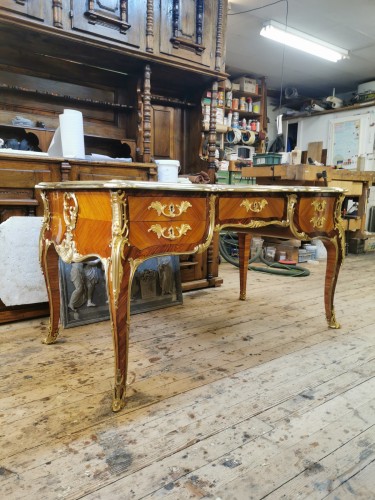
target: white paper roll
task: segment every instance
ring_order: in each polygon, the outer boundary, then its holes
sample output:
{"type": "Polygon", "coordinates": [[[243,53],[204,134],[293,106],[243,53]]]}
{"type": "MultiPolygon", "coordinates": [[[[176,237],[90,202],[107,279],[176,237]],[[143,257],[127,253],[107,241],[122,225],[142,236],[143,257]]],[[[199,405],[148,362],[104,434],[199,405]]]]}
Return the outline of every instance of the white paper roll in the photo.
{"type": "Polygon", "coordinates": [[[85,156],[84,140],[83,117],[80,111],[68,109],[64,109],[64,114],[59,115],[60,131],[63,157],[70,158],[84,158],[85,156]]]}
{"type": "Polygon", "coordinates": [[[311,106],[311,109],[314,111],[324,111],[324,108],[315,103],[314,102],[311,106]]]}

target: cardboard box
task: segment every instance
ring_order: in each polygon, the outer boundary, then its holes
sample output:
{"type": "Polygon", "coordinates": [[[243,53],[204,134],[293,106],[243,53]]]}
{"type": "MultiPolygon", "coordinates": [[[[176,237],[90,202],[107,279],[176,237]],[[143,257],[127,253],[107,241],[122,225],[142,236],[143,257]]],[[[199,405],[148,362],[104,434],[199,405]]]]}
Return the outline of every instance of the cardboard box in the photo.
{"type": "Polygon", "coordinates": [[[354,254],[361,254],[365,252],[364,247],[364,242],[365,240],[358,238],[352,238],[348,240],[348,247],[349,253],[354,254]]]}
{"type": "MultiPolygon", "coordinates": [[[[235,80],[234,81],[234,82],[239,84],[239,90],[245,92],[256,94],[258,94],[258,85],[256,80],[246,77],[241,77],[235,80]]],[[[234,91],[233,86],[233,82],[232,84],[232,88],[234,91]]]]}
{"type": "Polygon", "coordinates": [[[277,246],[277,260],[279,260],[280,252],[281,251],[286,253],[286,259],[288,260],[292,260],[298,262],[298,260],[299,248],[293,246],[283,245],[282,244],[277,246]]]}
{"type": "Polygon", "coordinates": [[[280,260],[280,252],[285,252],[287,261],[288,260],[292,260],[296,262],[298,262],[298,251],[299,251],[298,247],[293,246],[284,244],[275,244],[276,250],[275,260],[278,261],[280,260]]]}
{"type": "Polygon", "coordinates": [[[375,252],[375,235],[364,240],[364,252],[375,252]]]}

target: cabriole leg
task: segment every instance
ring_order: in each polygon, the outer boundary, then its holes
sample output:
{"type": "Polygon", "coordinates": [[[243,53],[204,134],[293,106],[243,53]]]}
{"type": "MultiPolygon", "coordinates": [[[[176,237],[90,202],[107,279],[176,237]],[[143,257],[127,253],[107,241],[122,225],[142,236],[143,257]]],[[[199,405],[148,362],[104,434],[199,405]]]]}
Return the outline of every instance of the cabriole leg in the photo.
{"type": "Polygon", "coordinates": [[[59,257],[55,249],[54,245],[50,244],[47,246],[45,245],[42,251],[41,264],[46,284],[49,302],[50,316],[48,336],[42,342],[46,344],[51,344],[55,342],[59,333],[60,311],[60,295],[59,278],[58,265],[59,257]]]}
{"type": "Polygon", "coordinates": [[[238,233],[239,253],[239,258],[240,280],[240,300],[246,300],[246,291],[247,279],[248,265],[250,253],[251,234],[247,233],[238,233]]]}
{"type": "Polygon", "coordinates": [[[343,246],[338,236],[337,236],[329,240],[323,239],[323,243],[327,251],[327,263],[325,279],[325,289],[324,293],[325,309],[327,321],[330,328],[338,329],[341,325],[336,321],[334,306],[334,296],[339,272],[343,259],[343,246]]]}
{"type": "Polygon", "coordinates": [[[115,376],[112,409],[115,413],[119,411],[125,406],[126,387],[128,366],[129,334],[130,320],[130,290],[131,284],[130,279],[131,271],[131,267],[128,260],[123,261],[122,272],[122,278],[120,282],[118,290],[114,290],[113,285],[112,273],[114,272],[111,262],[108,271],[108,295],[114,348],[115,362],[115,376]]]}

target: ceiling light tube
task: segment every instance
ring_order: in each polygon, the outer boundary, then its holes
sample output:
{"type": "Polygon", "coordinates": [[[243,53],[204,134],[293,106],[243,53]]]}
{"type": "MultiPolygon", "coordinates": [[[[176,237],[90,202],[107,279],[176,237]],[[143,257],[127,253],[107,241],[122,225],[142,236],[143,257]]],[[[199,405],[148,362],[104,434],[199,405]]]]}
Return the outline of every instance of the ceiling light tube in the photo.
{"type": "Polygon", "coordinates": [[[274,21],[270,21],[263,26],[260,35],[278,42],[330,61],[335,62],[344,58],[348,58],[348,51],[315,38],[309,35],[274,21]]]}

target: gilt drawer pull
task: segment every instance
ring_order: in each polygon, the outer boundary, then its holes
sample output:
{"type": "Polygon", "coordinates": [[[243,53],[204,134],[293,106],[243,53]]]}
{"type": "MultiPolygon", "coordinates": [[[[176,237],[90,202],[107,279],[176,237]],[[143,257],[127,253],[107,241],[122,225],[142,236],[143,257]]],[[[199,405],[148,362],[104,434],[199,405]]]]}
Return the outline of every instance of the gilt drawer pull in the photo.
{"type": "Polygon", "coordinates": [[[244,200],[240,205],[240,206],[244,206],[247,212],[251,211],[254,212],[258,213],[262,211],[264,207],[268,204],[267,200],[264,199],[260,201],[254,201],[244,200]]]}
{"type": "Polygon", "coordinates": [[[149,232],[151,231],[156,233],[159,239],[162,237],[169,240],[174,240],[178,239],[186,234],[188,230],[192,229],[190,225],[186,224],[183,224],[179,227],[173,228],[175,227],[163,227],[159,224],[154,224],[156,225],[152,225],[148,231],[149,232]]]}
{"type": "Polygon", "coordinates": [[[171,202],[168,206],[158,201],[152,202],[148,209],[155,209],[159,216],[163,215],[167,217],[179,217],[182,213],[186,212],[188,208],[192,207],[191,203],[187,201],[183,201],[175,206],[175,204],[171,202]]]}
{"type": "Polygon", "coordinates": [[[326,209],[326,200],[316,200],[311,203],[311,204],[314,208],[315,212],[316,212],[310,221],[315,229],[321,229],[325,226],[326,219],[323,215],[323,213],[326,209]]]}

